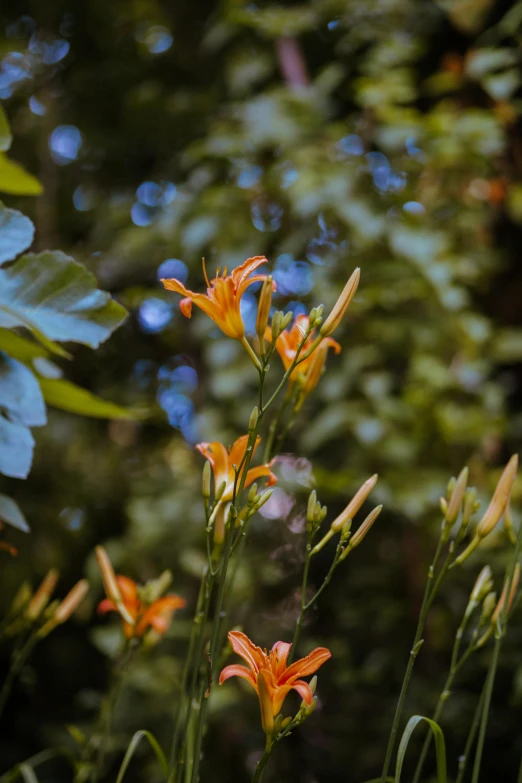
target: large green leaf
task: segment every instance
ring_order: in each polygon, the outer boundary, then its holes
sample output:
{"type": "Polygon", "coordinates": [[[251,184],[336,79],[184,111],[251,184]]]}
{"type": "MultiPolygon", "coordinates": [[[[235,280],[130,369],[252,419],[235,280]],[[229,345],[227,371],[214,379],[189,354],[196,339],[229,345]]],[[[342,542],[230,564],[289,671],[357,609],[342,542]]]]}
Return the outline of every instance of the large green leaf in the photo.
{"type": "Polygon", "coordinates": [[[132,418],[133,414],[126,409],[103,399],[80,387],[66,380],[45,377],[41,377],[39,381],[42,392],[46,402],[50,405],[65,411],[97,418],[132,418]]]}
{"type": "Polygon", "coordinates": [[[82,265],[59,251],[52,252],[46,251],[39,254],[27,254],[6,269],[0,269],[0,327],[29,326],[51,340],[80,342],[94,348],[99,346],[126,317],[126,311],[105,292],[97,289],[95,277],[82,265]]]}
{"type": "Polygon", "coordinates": [[[13,357],[25,363],[28,363],[37,358],[44,358],[49,356],[49,353],[43,346],[23,337],[12,330],[0,328],[0,351],[4,351],[13,357]]]}
{"type": "Polygon", "coordinates": [[[28,525],[19,507],[13,499],[5,495],[0,495],[0,520],[24,532],[29,532],[30,530],[28,525]]]}
{"type": "Polygon", "coordinates": [[[12,137],[8,121],[5,113],[2,106],[0,104],[0,151],[3,152],[9,149],[11,145],[12,141],[12,137]]]}
{"type": "Polygon", "coordinates": [[[439,725],[433,720],[423,716],[418,715],[414,715],[408,722],[403,733],[398,749],[395,776],[396,783],[400,783],[402,768],[407,748],[412,735],[419,723],[425,721],[431,730],[434,738],[437,768],[437,783],[447,783],[447,771],[445,741],[443,733],[439,725]]]}
{"type": "Polygon", "coordinates": [[[17,478],[26,478],[31,467],[34,444],[34,440],[30,430],[23,425],[13,423],[0,415],[0,472],[7,476],[17,478]]]}
{"type": "Polygon", "coordinates": [[[17,195],[40,195],[43,190],[42,186],[36,178],[25,170],[21,165],[9,159],[2,153],[0,153],[0,191],[6,193],[17,195]]]}
{"type": "Polygon", "coordinates": [[[0,352],[0,409],[4,410],[11,421],[15,423],[31,427],[44,425],[47,421],[44,401],[38,382],[33,374],[25,365],[4,353],[0,352]]]}
{"type": "Polygon", "coordinates": [[[31,245],[34,235],[34,227],[30,219],[25,216],[17,210],[7,209],[0,201],[0,265],[7,261],[11,260],[24,251],[31,245]]]}

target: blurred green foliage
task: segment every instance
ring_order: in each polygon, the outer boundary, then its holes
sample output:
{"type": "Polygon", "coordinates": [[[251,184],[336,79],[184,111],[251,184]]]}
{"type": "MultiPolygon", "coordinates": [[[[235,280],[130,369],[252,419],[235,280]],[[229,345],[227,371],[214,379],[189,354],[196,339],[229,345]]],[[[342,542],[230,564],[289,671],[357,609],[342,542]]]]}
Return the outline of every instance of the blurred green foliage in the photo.
{"type": "MultiPolygon", "coordinates": [[[[410,643],[446,481],[465,463],[485,499],[507,454],[519,450],[522,338],[520,309],[522,278],[517,261],[522,215],[522,152],[520,138],[520,3],[329,0],[279,5],[233,2],[49,2],[38,6],[22,1],[1,12],[0,92],[13,128],[12,156],[42,181],[45,195],[33,200],[10,196],[8,205],[30,216],[36,227],[35,250],[60,248],[85,264],[133,315],[96,354],[75,346],[68,374],[78,385],[117,404],[152,410],[147,421],[94,422],[56,411],[38,434],[34,468],[28,483],[3,480],[0,490],[19,499],[34,531],[29,539],[10,534],[21,555],[2,566],[2,602],[6,605],[24,576],[35,584],[50,566],[60,567],[67,587],[86,570],[94,588],[80,623],[66,625],[47,640],[14,694],[0,746],[5,768],[42,747],[64,740],[66,723],[88,730],[106,682],[106,657],[115,649],[115,628],[90,612],[102,592],[90,552],[104,540],[118,570],[144,581],[168,567],[174,569],[174,587],[193,606],[203,559],[203,513],[199,499],[201,458],[191,448],[196,440],[232,441],[245,431],[255,388],[254,372],[239,346],[223,337],[200,312],[188,323],[177,309],[177,297],[162,290],[157,277],[187,275],[190,289],[202,289],[201,256],[210,268],[236,265],[248,256],[266,253],[278,284],[277,307],[332,305],[353,267],[361,266],[361,286],[346,318],[342,347],[284,446],[274,517],[260,516],[249,539],[246,566],[238,573],[233,618],[262,646],[289,637],[297,613],[305,496],[314,482],[334,515],[365,477],[380,473],[375,499],[386,507],[378,522],[347,568],[338,572],[307,629],[307,643],[330,646],[334,658],[320,675],[321,709],[279,753],[268,777],[299,781],[361,781],[377,775],[410,643]]],[[[135,664],[116,722],[122,749],[136,729],[149,728],[167,743],[189,620],[188,611],[174,621],[168,639],[135,664]]],[[[442,683],[453,636],[470,586],[483,560],[490,560],[499,581],[507,542],[502,529],[469,566],[468,578],[453,576],[430,618],[428,637],[407,704],[411,711],[427,715],[442,683]]],[[[262,743],[256,703],[231,686],[216,691],[202,777],[247,779],[262,743]]],[[[522,678],[517,652],[522,633],[514,621],[503,656],[486,751],[484,778],[515,779],[522,750],[519,732],[522,678]]],[[[489,655],[485,651],[457,689],[444,720],[450,765],[461,751],[489,655]]],[[[153,781],[157,770],[144,745],[127,778],[153,781]]],[[[67,780],[68,772],[57,766],[48,779],[67,780]]]]}

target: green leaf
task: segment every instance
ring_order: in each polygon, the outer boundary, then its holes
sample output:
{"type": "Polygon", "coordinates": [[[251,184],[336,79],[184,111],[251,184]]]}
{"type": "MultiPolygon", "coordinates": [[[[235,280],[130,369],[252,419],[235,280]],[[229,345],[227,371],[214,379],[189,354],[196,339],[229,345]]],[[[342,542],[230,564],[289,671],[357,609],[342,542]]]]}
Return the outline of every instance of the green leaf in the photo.
{"type": "Polygon", "coordinates": [[[13,423],[0,415],[0,473],[10,477],[23,479],[27,477],[31,466],[34,446],[34,440],[29,429],[22,425],[13,423]]]}
{"type": "Polygon", "coordinates": [[[34,342],[19,335],[15,332],[7,329],[0,329],[0,351],[4,351],[13,357],[25,363],[30,362],[36,358],[41,357],[46,357],[50,354],[46,349],[34,342]]]}
{"type": "Polygon", "coordinates": [[[109,294],[97,289],[95,277],[82,265],[60,251],[52,252],[46,251],[39,254],[30,254],[23,256],[6,269],[0,269],[0,327],[28,326],[40,340],[39,333],[49,340],[74,341],[96,348],[121,324],[127,314],[123,307],[113,301],[109,294]]]}
{"type": "Polygon", "coordinates": [[[11,498],[5,495],[0,495],[0,520],[24,532],[30,532],[30,529],[17,503],[11,498]]]}
{"type": "Polygon", "coordinates": [[[39,783],[38,779],[35,773],[33,768],[27,763],[23,763],[19,765],[20,776],[24,779],[25,783],[39,783]]]}
{"type": "Polygon", "coordinates": [[[70,382],[65,380],[46,377],[39,379],[41,390],[47,404],[65,411],[92,417],[116,419],[121,418],[133,418],[133,414],[128,410],[113,403],[105,400],[70,382]]]}
{"type": "Polygon", "coordinates": [[[37,380],[31,371],[23,364],[4,353],[0,353],[0,408],[7,412],[9,419],[15,423],[32,427],[45,425],[47,419],[43,397],[37,380]]]}
{"type": "Polygon", "coordinates": [[[138,746],[143,738],[147,739],[151,747],[154,752],[162,770],[162,773],[166,778],[168,774],[168,764],[165,756],[158,742],[152,733],[144,730],[140,730],[135,733],[127,749],[115,783],[121,783],[132,758],[138,746]]]}
{"type": "Polygon", "coordinates": [[[8,120],[4,110],[0,104],[0,151],[3,152],[7,151],[10,147],[12,142],[12,137],[8,120]]]}
{"type": "Polygon", "coordinates": [[[30,219],[18,211],[6,208],[0,201],[0,266],[6,261],[11,260],[24,251],[31,245],[34,235],[34,227],[30,219]]]}
{"type": "Polygon", "coordinates": [[[21,165],[9,159],[2,153],[0,153],[0,191],[6,193],[17,195],[40,195],[43,190],[42,186],[38,180],[32,175],[27,172],[21,165]]]}
{"type": "Polygon", "coordinates": [[[437,783],[447,783],[446,753],[444,735],[439,725],[433,720],[423,716],[415,715],[407,723],[398,748],[395,778],[396,783],[400,783],[402,768],[407,748],[412,735],[419,722],[426,721],[434,736],[437,768],[437,783]]]}

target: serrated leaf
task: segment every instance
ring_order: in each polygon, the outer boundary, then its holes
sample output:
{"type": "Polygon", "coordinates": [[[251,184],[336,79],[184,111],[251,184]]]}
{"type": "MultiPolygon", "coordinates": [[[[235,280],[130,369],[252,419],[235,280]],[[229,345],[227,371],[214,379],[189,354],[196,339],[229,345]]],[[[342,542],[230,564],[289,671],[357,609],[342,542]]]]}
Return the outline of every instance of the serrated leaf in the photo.
{"type": "Polygon", "coordinates": [[[24,532],[30,532],[30,529],[17,503],[11,498],[5,495],[0,494],[0,520],[24,532]]]}
{"type": "Polygon", "coordinates": [[[4,110],[0,104],[0,151],[3,152],[9,149],[11,145],[12,141],[12,136],[8,120],[4,110]]]}
{"type": "Polygon", "coordinates": [[[34,236],[34,227],[30,219],[18,211],[6,208],[0,201],[0,266],[5,262],[13,259],[28,248],[32,243],[34,236]]]}
{"type": "Polygon", "coordinates": [[[34,176],[29,173],[19,164],[9,159],[2,153],[0,153],[0,192],[16,195],[40,195],[43,191],[42,185],[34,176]]]}
{"type": "Polygon", "coordinates": [[[95,277],[81,264],[59,251],[52,252],[46,251],[39,254],[30,254],[23,256],[6,269],[0,269],[0,327],[26,326],[32,328],[38,338],[38,330],[47,340],[73,341],[97,348],[128,315],[122,306],[113,301],[109,294],[97,289],[95,277]]]}
{"type": "Polygon", "coordinates": [[[19,424],[15,424],[0,415],[0,473],[10,477],[23,479],[27,477],[31,467],[34,445],[34,440],[30,431],[27,427],[19,424]]]}
{"type": "Polygon", "coordinates": [[[40,385],[44,398],[48,405],[76,414],[99,418],[108,418],[113,419],[124,418],[128,419],[134,417],[130,411],[111,402],[107,401],[76,385],[66,380],[50,378],[40,378],[40,385]]]}
{"type": "Polygon", "coordinates": [[[43,426],[47,422],[44,400],[37,379],[25,365],[4,353],[0,353],[0,408],[7,412],[8,417],[12,422],[30,427],[43,426]]]}
{"type": "Polygon", "coordinates": [[[437,769],[437,783],[447,783],[447,772],[445,742],[443,733],[439,725],[433,720],[423,716],[415,715],[408,722],[403,733],[398,749],[395,776],[396,783],[400,783],[402,768],[407,748],[412,735],[419,723],[423,721],[427,723],[433,734],[435,746],[437,769]]]}

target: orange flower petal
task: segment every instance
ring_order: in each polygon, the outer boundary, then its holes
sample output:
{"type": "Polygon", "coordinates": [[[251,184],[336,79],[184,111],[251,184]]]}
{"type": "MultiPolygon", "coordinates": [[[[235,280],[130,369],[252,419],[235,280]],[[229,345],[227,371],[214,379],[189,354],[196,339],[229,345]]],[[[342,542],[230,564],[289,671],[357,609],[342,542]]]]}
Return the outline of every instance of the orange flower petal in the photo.
{"type": "Polygon", "coordinates": [[[223,481],[229,482],[229,455],[224,445],[217,441],[208,443],[204,442],[197,444],[195,448],[210,462],[214,475],[216,491],[223,481]]]}
{"type": "Polygon", "coordinates": [[[234,676],[238,676],[248,681],[257,692],[256,678],[255,674],[248,668],[242,665],[234,664],[235,665],[230,665],[224,668],[221,673],[219,679],[219,683],[222,684],[228,679],[234,676]]]}
{"type": "Polygon", "coordinates": [[[251,640],[243,633],[238,631],[233,631],[228,633],[228,637],[234,652],[244,659],[254,672],[258,672],[260,667],[266,665],[266,656],[262,649],[253,644],[251,640]]]}
{"type": "Polygon", "coordinates": [[[296,690],[307,705],[310,705],[313,699],[313,693],[308,683],[302,680],[298,680],[293,683],[292,688],[296,690]]]}
{"type": "Polygon", "coordinates": [[[270,662],[276,678],[278,678],[285,670],[289,652],[293,644],[277,641],[273,646],[270,652],[270,662]]]}
{"type": "Polygon", "coordinates": [[[267,486],[271,486],[277,483],[277,478],[271,471],[269,465],[261,465],[263,466],[258,466],[249,470],[246,477],[245,487],[251,486],[250,485],[259,478],[268,477],[267,486]]]}
{"type": "Polygon", "coordinates": [[[284,672],[283,679],[284,682],[289,682],[294,678],[305,676],[315,673],[319,667],[331,657],[331,652],[326,648],[319,647],[315,649],[307,656],[295,662],[284,672]]]}
{"type": "Polygon", "coordinates": [[[104,599],[98,604],[97,611],[100,614],[105,614],[111,611],[118,611],[116,606],[114,602],[109,599],[104,599]]]}

